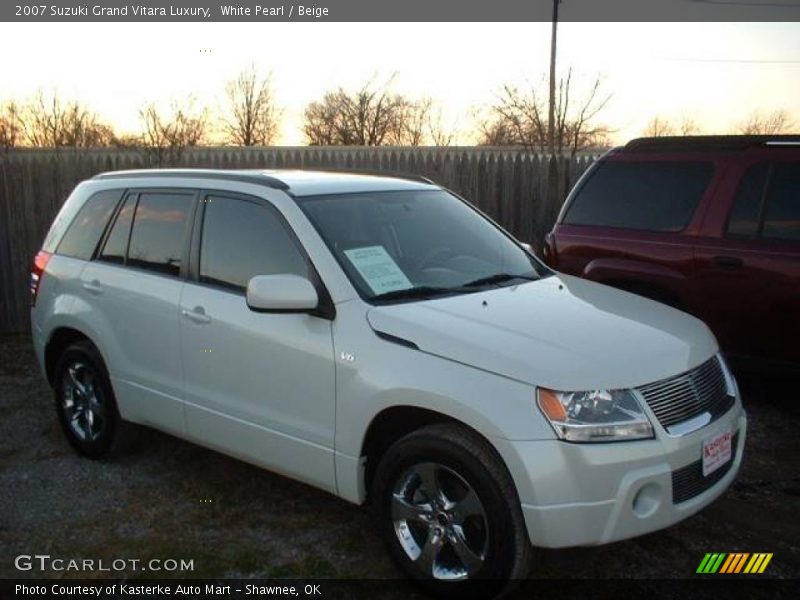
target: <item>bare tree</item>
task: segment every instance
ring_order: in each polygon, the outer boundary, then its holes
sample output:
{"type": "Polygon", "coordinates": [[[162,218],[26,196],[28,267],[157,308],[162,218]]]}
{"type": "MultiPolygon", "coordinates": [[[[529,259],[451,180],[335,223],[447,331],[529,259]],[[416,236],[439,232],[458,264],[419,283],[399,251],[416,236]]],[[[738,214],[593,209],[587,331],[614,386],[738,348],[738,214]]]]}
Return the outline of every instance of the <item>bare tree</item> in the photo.
{"type": "MultiPolygon", "coordinates": [[[[515,86],[505,85],[502,90],[496,103],[489,108],[489,115],[478,122],[481,145],[518,145],[530,150],[541,150],[550,148],[549,120],[544,102],[536,87],[531,86],[525,91],[515,86]]],[[[573,92],[572,69],[558,81],[554,106],[553,147],[558,155],[562,155],[567,151],[572,155],[582,149],[604,144],[610,131],[607,127],[593,123],[612,97],[601,92],[602,81],[597,77],[589,90],[579,101],[575,101],[573,92]]]]}
{"type": "Polygon", "coordinates": [[[457,123],[453,122],[449,125],[444,124],[444,118],[441,107],[431,111],[428,117],[428,136],[432,145],[437,146],[450,146],[454,144],[458,136],[457,123]]]}
{"type": "Polygon", "coordinates": [[[341,144],[350,141],[350,135],[341,122],[344,118],[339,114],[338,105],[341,101],[341,95],[336,92],[327,92],[321,101],[314,101],[305,108],[303,130],[309,144],[323,146],[341,144]]]}
{"type": "Polygon", "coordinates": [[[310,145],[354,145],[369,146],[392,145],[422,145],[426,137],[426,129],[432,103],[430,99],[414,100],[391,91],[392,77],[384,85],[378,85],[373,78],[353,93],[341,88],[325,93],[321,100],[312,102],[306,107],[303,131],[310,145]]]}
{"type": "Polygon", "coordinates": [[[794,122],[791,118],[786,110],[780,109],[767,114],[763,114],[759,112],[752,113],[748,119],[737,127],[737,132],[743,134],[755,134],[772,135],[786,133],[790,131],[794,126],[794,122]]]}
{"type": "Polygon", "coordinates": [[[497,102],[489,108],[489,117],[483,119],[478,123],[478,128],[481,133],[480,145],[516,145],[523,146],[528,149],[543,148],[548,145],[548,135],[547,131],[548,121],[544,114],[544,107],[536,89],[532,85],[528,91],[523,91],[515,86],[505,85],[499,95],[497,102]]]}
{"type": "Polygon", "coordinates": [[[234,145],[242,146],[269,145],[275,142],[278,136],[281,111],[275,104],[271,74],[261,78],[253,65],[239,74],[237,78],[229,82],[226,87],[226,94],[228,102],[227,113],[223,125],[228,142],[234,145]]]}
{"type": "Polygon", "coordinates": [[[649,121],[642,135],[649,137],[656,137],[677,136],[675,135],[686,136],[695,135],[699,133],[699,127],[693,118],[687,115],[682,116],[677,125],[673,125],[671,121],[658,115],[649,121]]]}
{"type": "Polygon", "coordinates": [[[579,103],[577,111],[570,117],[569,97],[572,69],[569,69],[566,81],[562,80],[559,86],[559,101],[557,107],[557,113],[559,117],[557,136],[557,150],[559,155],[563,155],[565,144],[573,157],[578,150],[588,148],[608,145],[608,138],[611,131],[606,125],[594,125],[593,121],[609,102],[611,98],[611,94],[603,94],[600,89],[602,83],[600,77],[596,78],[588,93],[579,103]]]}
{"type": "Polygon", "coordinates": [[[681,135],[686,136],[695,135],[699,134],[700,128],[692,117],[685,114],[681,119],[678,127],[678,131],[681,135]]]}
{"type": "Polygon", "coordinates": [[[479,137],[479,145],[488,146],[508,146],[523,145],[514,126],[506,120],[497,118],[479,120],[477,125],[479,137]]]}
{"type": "Polygon", "coordinates": [[[15,101],[9,101],[0,105],[0,152],[6,153],[17,146],[23,141],[24,133],[24,127],[21,114],[21,110],[15,101]]]}
{"type": "Polygon", "coordinates": [[[139,150],[144,150],[143,136],[139,134],[123,134],[115,137],[112,143],[114,147],[122,149],[139,150]]]}
{"type": "Polygon", "coordinates": [[[648,137],[660,137],[675,136],[675,128],[670,124],[668,120],[659,116],[654,116],[648,123],[643,133],[648,137]]]}
{"type": "Polygon", "coordinates": [[[177,162],[187,148],[199,145],[205,138],[208,127],[208,109],[196,109],[193,99],[189,98],[183,105],[173,100],[169,113],[162,113],[154,103],[146,105],[140,109],[140,118],[143,128],[141,139],[141,145],[149,159],[159,165],[177,162]]]}
{"type": "Polygon", "coordinates": [[[400,105],[400,113],[395,121],[396,130],[391,135],[392,143],[414,146],[420,146],[425,143],[433,102],[431,98],[427,97],[416,101],[405,100],[400,105]]]}
{"type": "Polygon", "coordinates": [[[111,127],[103,123],[95,113],[77,101],[63,101],[55,91],[47,97],[41,90],[35,98],[28,102],[23,111],[23,118],[26,144],[35,147],[85,147],[108,146],[113,142],[114,133],[111,127]]]}

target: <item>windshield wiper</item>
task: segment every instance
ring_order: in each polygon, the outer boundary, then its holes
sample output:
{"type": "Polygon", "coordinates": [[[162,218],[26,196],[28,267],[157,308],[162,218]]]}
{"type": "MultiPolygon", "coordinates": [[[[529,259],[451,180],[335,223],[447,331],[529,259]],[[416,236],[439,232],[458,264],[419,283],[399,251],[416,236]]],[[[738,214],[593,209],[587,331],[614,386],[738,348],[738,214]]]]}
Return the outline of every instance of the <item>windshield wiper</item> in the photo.
{"type": "Polygon", "coordinates": [[[528,275],[524,275],[504,273],[497,273],[492,275],[473,280],[462,285],[461,287],[468,288],[480,287],[486,285],[503,283],[517,279],[522,279],[528,281],[533,281],[539,278],[528,275]]]}
{"type": "Polygon", "coordinates": [[[458,290],[458,288],[453,288],[426,286],[419,286],[415,287],[395,290],[376,295],[371,299],[376,301],[391,300],[414,299],[421,298],[428,298],[451,293],[458,290]]]}
{"type": "Polygon", "coordinates": [[[420,286],[409,288],[390,291],[375,296],[371,299],[377,301],[433,298],[433,297],[456,293],[474,292],[476,289],[485,285],[497,284],[518,279],[529,281],[533,281],[539,278],[527,275],[517,275],[505,273],[497,273],[490,276],[477,279],[458,286],[450,287],[420,286]]]}

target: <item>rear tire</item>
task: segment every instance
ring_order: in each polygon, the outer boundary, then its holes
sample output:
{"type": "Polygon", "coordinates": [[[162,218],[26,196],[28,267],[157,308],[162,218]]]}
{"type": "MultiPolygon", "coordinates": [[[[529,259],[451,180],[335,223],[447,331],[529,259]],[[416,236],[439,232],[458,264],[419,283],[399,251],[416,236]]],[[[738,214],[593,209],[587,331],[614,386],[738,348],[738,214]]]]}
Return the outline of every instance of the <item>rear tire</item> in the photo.
{"type": "Polygon", "coordinates": [[[376,469],[371,491],[371,498],[382,536],[393,559],[411,578],[438,595],[457,597],[491,597],[509,589],[514,581],[527,577],[531,559],[531,549],[519,499],[511,477],[495,450],[480,436],[465,427],[451,424],[439,424],[422,428],[402,438],[387,450],[376,469]]]}
{"type": "Polygon", "coordinates": [[[134,426],[121,419],[106,367],[96,347],[88,341],[81,341],[68,346],[61,355],[56,365],[54,380],[54,392],[57,415],[63,431],[70,445],[82,455],[95,459],[121,452],[129,446],[135,436],[134,426]]]}

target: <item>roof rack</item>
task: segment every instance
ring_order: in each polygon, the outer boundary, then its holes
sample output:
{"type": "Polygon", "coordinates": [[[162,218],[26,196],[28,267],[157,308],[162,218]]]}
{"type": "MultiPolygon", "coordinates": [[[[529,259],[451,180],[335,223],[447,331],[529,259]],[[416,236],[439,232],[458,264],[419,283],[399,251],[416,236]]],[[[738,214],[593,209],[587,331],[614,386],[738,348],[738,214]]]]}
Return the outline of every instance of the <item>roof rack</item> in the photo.
{"type": "Polygon", "coordinates": [[[759,146],[800,146],[800,133],[791,135],[714,135],[692,136],[671,136],[638,138],[630,141],[623,147],[623,151],[650,152],[681,151],[736,151],[759,146]]]}
{"type": "MultiPolygon", "coordinates": [[[[106,172],[95,175],[92,179],[112,179],[143,178],[155,176],[162,177],[205,178],[228,180],[257,184],[286,191],[290,189],[289,185],[277,177],[256,170],[190,169],[146,169],[106,172]]],[[[307,169],[284,169],[288,171],[310,171],[317,172],[390,177],[434,185],[433,181],[421,175],[393,171],[322,167],[312,167],[307,169]]]]}
{"type": "Polygon", "coordinates": [[[92,179],[115,179],[144,178],[156,176],[161,177],[202,178],[219,179],[261,185],[280,190],[288,190],[289,186],[279,179],[266,174],[259,174],[258,172],[246,173],[234,170],[227,171],[223,170],[201,169],[146,169],[142,170],[117,171],[97,174],[92,179]]]}
{"type": "Polygon", "coordinates": [[[424,176],[412,173],[373,169],[356,169],[345,167],[341,168],[333,167],[310,167],[312,168],[300,170],[305,170],[329,173],[334,173],[386,177],[390,177],[400,179],[435,185],[432,180],[424,176]]]}

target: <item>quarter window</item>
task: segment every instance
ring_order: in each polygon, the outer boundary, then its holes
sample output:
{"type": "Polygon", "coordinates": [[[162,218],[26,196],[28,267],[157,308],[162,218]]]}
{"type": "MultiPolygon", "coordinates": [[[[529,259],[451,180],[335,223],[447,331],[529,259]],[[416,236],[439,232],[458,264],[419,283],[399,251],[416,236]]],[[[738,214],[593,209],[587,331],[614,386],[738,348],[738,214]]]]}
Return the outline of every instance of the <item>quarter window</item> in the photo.
{"type": "Polygon", "coordinates": [[[800,241],[800,163],[779,163],[774,166],[774,170],[770,182],[770,186],[762,230],[762,237],[779,240],[800,241]]]}
{"type": "Polygon", "coordinates": [[[122,190],[105,190],[97,193],[90,197],[79,211],[69,226],[57,248],[57,253],[63,255],[86,260],[91,259],[106,227],[122,195],[122,190]]]}
{"type": "Polygon", "coordinates": [[[206,205],[202,231],[199,275],[202,282],[243,291],[251,278],[257,275],[276,274],[294,274],[308,277],[308,266],[297,246],[279,217],[271,210],[259,204],[243,199],[209,196],[206,200],[206,205]]]}
{"type": "Polygon", "coordinates": [[[589,178],[572,201],[564,219],[565,224],[601,226],[653,231],[674,232],[682,230],[688,225],[700,200],[708,186],[715,168],[712,163],[680,162],[632,162],[612,161],[601,164],[589,178]]]}
{"type": "Polygon", "coordinates": [[[131,225],[136,204],[136,194],[128,196],[122,208],[118,214],[113,226],[109,234],[103,249],[100,254],[99,259],[103,261],[118,264],[124,264],[128,243],[131,225]]]}

